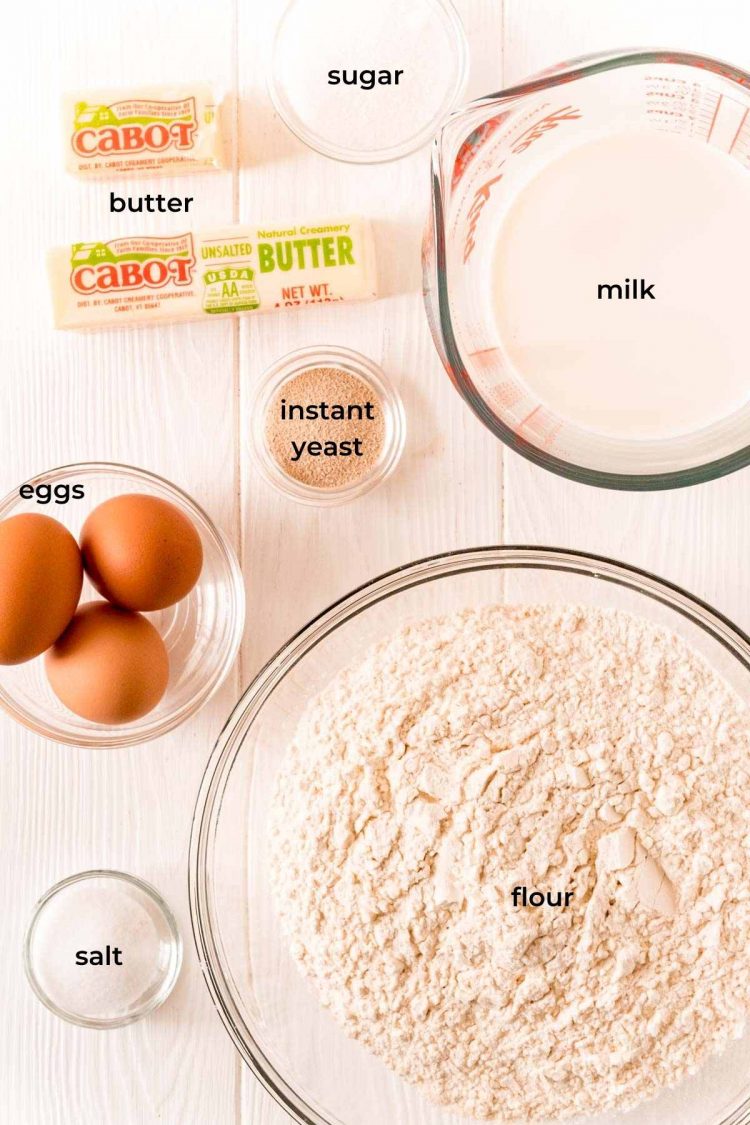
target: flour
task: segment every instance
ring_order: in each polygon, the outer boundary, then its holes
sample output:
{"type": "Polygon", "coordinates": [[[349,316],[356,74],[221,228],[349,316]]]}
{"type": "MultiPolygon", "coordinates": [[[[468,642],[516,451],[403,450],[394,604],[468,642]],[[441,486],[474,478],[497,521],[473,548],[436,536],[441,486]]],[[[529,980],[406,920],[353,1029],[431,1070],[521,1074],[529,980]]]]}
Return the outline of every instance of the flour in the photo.
{"type": "Polygon", "coordinates": [[[323,1003],[346,1030],[436,1102],[473,1117],[527,1122],[630,1107],[674,1084],[743,1032],[750,1001],[750,827],[750,718],[738,696],[680,639],[626,614],[573,607],[497,607],[417,624],[402,631],[334,680],[304,716],[280,773],[271,819],[272,875],[278,908],[293,956],[323,1003]],[[510,894],[515,886],[574,893],[568,907],[514,908],[510,894]]]}

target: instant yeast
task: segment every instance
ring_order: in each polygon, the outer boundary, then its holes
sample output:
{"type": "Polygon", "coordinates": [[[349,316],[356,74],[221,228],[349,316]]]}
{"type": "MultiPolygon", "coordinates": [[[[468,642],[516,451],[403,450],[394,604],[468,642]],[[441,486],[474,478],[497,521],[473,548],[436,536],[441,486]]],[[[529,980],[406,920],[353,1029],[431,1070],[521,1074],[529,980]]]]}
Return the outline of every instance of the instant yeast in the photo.
{"type": "Polygon", "coordinates": [[[375,252],[371,226],[365,219],[350,218],[284,227],[236,226],[199,234],[189,233],[160,237],[147,235],[117,238],[107,242],[76,243],[51,251],[48,261],[56,328],[83,329],[185,320],[372,298],[377,296],[375,252]]]}
{"type": "Polygon", "coordinates": [[[150,87],[134,91],[100,90],[66,95],[63,100],[63,122],[66,170],[82,177],[179,173],[217,169],[224,166],[224,144],[221,131],[220,108],[209,85],[192,83],[181,86],[150,87]]]}

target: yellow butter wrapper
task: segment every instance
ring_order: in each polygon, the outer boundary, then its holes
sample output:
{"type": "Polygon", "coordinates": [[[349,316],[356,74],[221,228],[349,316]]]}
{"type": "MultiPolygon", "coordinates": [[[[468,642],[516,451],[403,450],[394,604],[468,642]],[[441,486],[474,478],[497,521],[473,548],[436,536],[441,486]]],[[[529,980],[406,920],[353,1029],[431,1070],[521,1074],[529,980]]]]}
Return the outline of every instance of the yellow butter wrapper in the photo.
{"type": "Polygon", "coordinates": [[[210,86],[200,83],[183,85],[146,87],[132,91],[101,90],[65,95],[62,106],[66,170],[83,178],[154,174],[165,175],[225,168],[225,145],[221,125],[221,108],[210,86]]]}
{"type": "Polygon", "coordinates": [[[273,227],[233,226],[206,232],[177,234],[163,237],[145,235],[117,238],[107,242],[80,242],[50,251],[48,262],[56,328],[81,330],[201,319],[371,299],[377,297],[377,273],[372,225],[362,218],[350,217],[325,221],[273,227]]]}

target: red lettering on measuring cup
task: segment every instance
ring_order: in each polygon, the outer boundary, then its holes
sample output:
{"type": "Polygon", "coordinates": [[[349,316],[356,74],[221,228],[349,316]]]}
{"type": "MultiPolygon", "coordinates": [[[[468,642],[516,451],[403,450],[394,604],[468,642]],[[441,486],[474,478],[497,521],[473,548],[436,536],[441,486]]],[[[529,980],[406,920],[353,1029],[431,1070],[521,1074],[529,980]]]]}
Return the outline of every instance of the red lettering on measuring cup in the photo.
{"type": "Polygon", "coordinates": [[[572,106],[566,106],[559,110],[554,111],[535,123],[519,136],[512,148],[513,154],[519,154],[525,151],[537,140],[546,133],[556,128],[563,120],[579,120],[583,114],[572,106]]]}
{"type": "MultiPolygon", "coordinates": [[[[574,107],[569,105],[552,112],[530,126],[519,135],[511,150],[514,155],[525,152],[533,143],[548,132],[558,127],[564,121],[581,119],[582,113],[574,107]]],[[[468,230],[464,248],[463,261],[465,265],[476,246],[475,234],[482,211],[489,199],[491,189],[503,178],[501,173],[481,186],[475,195],[468,213],[468,230]]]]}
{"type": "Polygon", "coordinates": [[[487,182],[477,190],[468,213],[469,226],[463,254],[463,261],[465,265],[476,245],[474,237],[481,213],[489,198],[492,187],[503,178],[502,173],[487,182]]]}

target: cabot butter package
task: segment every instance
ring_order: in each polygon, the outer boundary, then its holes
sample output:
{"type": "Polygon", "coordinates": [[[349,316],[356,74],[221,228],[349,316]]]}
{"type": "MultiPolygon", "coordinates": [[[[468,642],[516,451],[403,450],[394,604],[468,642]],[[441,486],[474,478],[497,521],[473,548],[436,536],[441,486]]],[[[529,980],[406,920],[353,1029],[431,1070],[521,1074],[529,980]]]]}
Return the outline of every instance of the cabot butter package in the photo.
{"type": "Polygon", "coordinates": [[[66,95],[63,99],[63,122],[66,170],[85,178],[125,175],[166,174],[213,170],[225,167],[225,145],[221,124],[221,108],[211,88],[205,84],[193,84],[145,88],[133,91],[100,90],[66,95]]]}
{"type": "Polygon", "coordinates": [[[79,242],[50,251],[48,262],[56,328],[88,329],[185,320],[376,298],[377,276],[373,234],[370,222],[354,216],[335,220],[273,227],[237,226],[199,233],[182,233],[163,237],[144,235],[118,238],[105,242],[79,242]]]}

